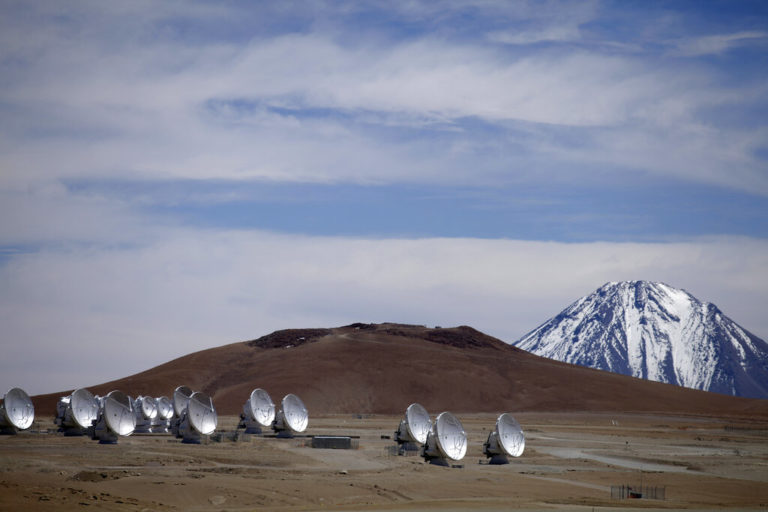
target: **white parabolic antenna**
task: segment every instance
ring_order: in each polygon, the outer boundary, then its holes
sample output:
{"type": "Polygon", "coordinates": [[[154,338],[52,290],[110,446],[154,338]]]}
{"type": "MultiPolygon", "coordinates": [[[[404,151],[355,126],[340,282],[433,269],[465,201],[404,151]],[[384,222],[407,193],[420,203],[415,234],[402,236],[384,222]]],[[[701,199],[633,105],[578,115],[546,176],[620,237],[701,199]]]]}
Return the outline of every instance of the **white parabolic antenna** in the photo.
{"type": "Polygon", "coordinates": [[[139,413],[146,419],[150,420],[155,418],[158,414],[158,409],[156,400],[152,397],[148,396],[139,396],[135,402],[139,408],[139,413]]]}
{"type": "Polygon", "coordinates": [[[441,460],[450,459],[454,461],[459,461],[465,456],[467,448],[467,436],[460,421],[451,412],[442,412],[437,417],[428,436],[424,451],[424,457],[436,464],[441,460]]]}
{"type": "Polygon", "coordinates": [[[148,433],[152,431],[152,427],[158,415],[157,403],[154,397],[148,396],[138,396],[133,402],[134,411],[136,416],[135,433],[148,433]]]}
{"type": "Polygon", "coordinates": [[[158,418],[165,420],[172,418],[174,415],[174,409],[170,399],[165,396],[161,396],[156,399],[158,418]]]}
{"type": "Polygon", "coordinates": [[[19,388],[12,388],[6,394],[3,402],[0,406],[0,425],[15,430],[24,430],[29,428],[32,424],[34,420],[34,407],[30,398],[26,392],[19,388]]]}
{"type": "Polygon", "coordinates": [[[293,394],[288,394],[283,398],[280,412],[277,423],[293,432],[300,433],[307,429],[308,422],[308,412],[304,404],[299,397],[293,394]]]}
{"type": "Polygon", "coordinates": [[[431,421],[428,413],[424,407],[417,403],[413,403],[406,409],[406,424],[407,430],[411,437],[417,442],[421,444],[424,444],[431,427],[431,421]]]}
{"type": "Polygon", "coordinates": [[[502,448],[507,455],[514,457],[520,457],[524,451],[525,445],[525,437],[521,427],[515,418],[510,413],[504,413],[497,418],[495,432],[500,442],[502,448]]]}
{"type": "Polygon", "coordinates": [[[71,419],[75,422],[77,427],[85,429],[91,426],[93,421],[97,419],[99,410],[99,401],[90,391],[84,388],[80,388],[75,390],[70,397],[69,406],[71,410],[71,419]]]}
{"type": "Polygon", "coordinates": [[[248,401],[245,405],[245,409],[246,417],[250,417],[261,426],[266,427],[271,426],[275,418],[275,405],[271,399],[270,395],[263,389],[257,388],[252,391],[248,401]]]}
{"type": "Polygon", "coordinates": [[[398,442],[414,442],[423,445],[426,441],[428,435],[432,425],[428,412],[423,406],[417,403],[412,403],[406,410],[405,417],[401,422],[396,435],[398,442]]]}
{"type": "Polygon", "coordinates": [[[169,423],[174,414],[173,405],[170,399],[164,396],[162,396],[154,399],[156,410],[156,416],[150,420],[150,431],[154,433],[163,433],[168,432],[169,423]]]}
{"type": "Polygon", "coordinates": [[[193,393],[189,387],[185,386],[179,386],[174,390],[173,397],[173,406],[176,418],[180,417],[187,405],[187,402],[193,393]]]}
{"type": "Polygon", "coordinates": [[[136,421],[135,413],[131,405],[131,401],[130,397],[121,391],[116,390],[110,392],[105,398],[103,406],[104,419],[109,430],[120,436],[127,436],[134,432],[136,421]]]}
{"type": "Polygon", "coordinates": [[[210,435],[215,431],[217,424],[217,414],[211,398],[206,394],[202,392],[194,392],[189,400],[187,407],[187,418],[192,428],[199,433],[203,435],[210,435]]]}
{"type": "Polygon", "coordinates": [[[439,414],[435,422],[437,443],[440,450],[446,457],[456,461],[460,460],[465,456],[467,448],[467,437],[462,425],[456,416],[449,412],[444,412],[439,414]]]}

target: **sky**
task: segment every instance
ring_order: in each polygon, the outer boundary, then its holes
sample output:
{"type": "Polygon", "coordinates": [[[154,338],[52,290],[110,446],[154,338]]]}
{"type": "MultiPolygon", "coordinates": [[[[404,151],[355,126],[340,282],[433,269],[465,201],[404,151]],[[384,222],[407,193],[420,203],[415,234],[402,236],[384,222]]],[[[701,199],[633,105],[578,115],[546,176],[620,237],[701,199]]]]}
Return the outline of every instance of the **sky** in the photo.
{"type": "Polygon", "coordinates": [[[635,279],[662,281],[712,303],[753,334],[768,339],[768,7],[765,1],[428,1],[184,2],[0,1],[0,392],[18,385],[33,394],[85,387],[138,372],[194,351],[258,337],[278,329],[389,321],[434,326],[469,325],[511,343],[606,282],[635,279]]]}

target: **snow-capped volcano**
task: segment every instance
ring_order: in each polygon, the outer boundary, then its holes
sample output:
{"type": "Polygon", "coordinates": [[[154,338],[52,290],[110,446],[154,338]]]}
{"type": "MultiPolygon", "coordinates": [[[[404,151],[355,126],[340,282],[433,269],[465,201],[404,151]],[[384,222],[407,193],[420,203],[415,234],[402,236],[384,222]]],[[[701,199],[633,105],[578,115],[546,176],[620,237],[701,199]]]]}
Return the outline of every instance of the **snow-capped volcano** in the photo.
{"type": "Polygon", "coordinates": [[[685,291],[662,283],[639,281],[607,283],[595,292],[576,301],[559,314],[513,344],[518,347],[541,356],[565,362],[692,388],[745,397],[768,398],[768,343],[746,331],[726,316],[713,304],[700,301],[685,291]]]}

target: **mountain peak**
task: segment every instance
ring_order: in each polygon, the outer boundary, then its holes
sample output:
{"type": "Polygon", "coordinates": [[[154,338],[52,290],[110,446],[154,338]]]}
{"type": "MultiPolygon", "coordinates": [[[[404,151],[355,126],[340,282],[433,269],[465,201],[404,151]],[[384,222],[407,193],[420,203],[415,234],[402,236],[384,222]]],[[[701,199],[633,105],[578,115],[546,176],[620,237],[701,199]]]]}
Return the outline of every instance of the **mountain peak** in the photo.
{"type": "Polygon", "coordinates": [[[713,304],[700,301],[687,292],[662,282],[639,281],[607,282],[591,294],[583,297],[515,343],[518,347],[544,357],[646,379],[732,395],[768,398],[768,344],[745,330],[726,316],[713,304]]]}

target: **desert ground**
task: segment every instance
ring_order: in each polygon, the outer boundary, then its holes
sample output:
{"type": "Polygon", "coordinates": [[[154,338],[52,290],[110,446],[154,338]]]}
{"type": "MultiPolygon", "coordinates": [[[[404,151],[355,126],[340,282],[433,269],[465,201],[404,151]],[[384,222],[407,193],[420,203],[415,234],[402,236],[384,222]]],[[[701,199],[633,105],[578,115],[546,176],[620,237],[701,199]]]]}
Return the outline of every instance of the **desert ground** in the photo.
{"type": "MultiPolygon", "coordinates": [[[[198,511],[303,510],[636,510],[709,509],[733,510],[768,509],[768,422],[689,416],[570,413],[514,413],[526,433],[526,452],[508,465],[487,465],[481,448],[496,419],[494,414],[458,414],[468,435],[469,448],[459,467],[443,467],[426,464],[420,456],[393,456],[391,438],[401,416],[348,414],[311,417],[306,435],[352,435],[357,446],[349,450],[311,448],[309,436],[285,439],[263,436],[240,436],[240,440],[210,440],[200,445],[186,445],[169,435],[135,435],[120,439],[117,445],[101,445],[85,437],[66,437],[55,432],[53,418],[38,418],[31,432],[0,437],[0,510],[128,510],[151,511],[182,510],[198,511]],[[663,488],[665,499],[611,499],[611,486],[626,485],[663,488]]],[[[220,416],[218,431],[234,431],[237,421],[235,416],[220,416]]]]}

